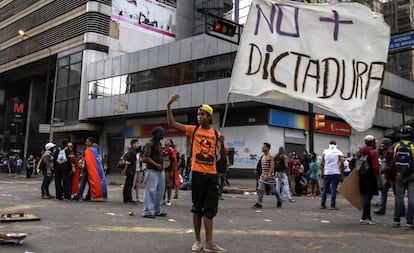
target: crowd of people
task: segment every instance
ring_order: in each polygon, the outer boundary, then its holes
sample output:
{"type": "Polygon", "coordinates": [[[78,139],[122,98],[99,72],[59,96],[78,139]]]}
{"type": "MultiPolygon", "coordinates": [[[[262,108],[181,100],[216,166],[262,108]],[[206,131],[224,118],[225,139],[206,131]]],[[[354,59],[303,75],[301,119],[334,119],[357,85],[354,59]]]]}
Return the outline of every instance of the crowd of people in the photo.
{"type": "Polygon", "coordinates": [[[288,202],[296,202],[292,197],[297,196],[308,196],[314,199],[320,199],[320,209],[328,209],[327,202],[328,193],[330,196],[330,210],[336,211],[340,209],[336,203],[336,197],[338,186],[354,169],[358,175],[358,184],[361,196],[363,196],[363,206],[360,221],[360,225],[376,225],[371,216],[372,198],[378,196],[377,203],[373,204],[380,209],[373,211],[377,215],[385,215],[389,190],[392,189],[395,200],[394,206],[393,227],[400,227],[401,216],[406,218],[406,229],[413,230],[414,195],[413,197],[414,187],[414,147],[412,127],[407,125],[401,128],[399,132],[399,140],[393,144],[392,140],[386,137],[382,138],[378,148],[375,136],[369,135],[364,137],[365,145],[354,154],[348,153],[346,157],[339,149],[335,140],[330,141],[327,149],[319,156],[317,154],[304,151],[301,158],[294,151],[287,156],[284,147],[280,147],[278,152],[274,157],[269,153],[270,143],[263,143],[262,149],[263,155],[259,158],[255,172],[258,195],[258,200],[252,208],[261,208],[264,194],[273,194],[276,198],[276,207],[282,207],[281,196],[286,197],[288,202]],[[407,208],[403,202],[406,192],[408,197],[407,208]],[[363,163],[367,171],[363,173],[361,168],[363,163]],[[369,157],[365,162],[364,157],[369,157]]]}
{"type": "MultiPolygon", "coordinates": [[[[406,230],[413,230],[414,195],[414,179],[413,162],[414,152],[413,131],[411,126],[404,126],[400,131],[400,140],[393,144],[390,138],[382,138],[378,148],[375,136],[367,135],[364,139],[365,145],[354,154],[345,156],[339,149],[335,140],[331,140],[321,155],[304,151],[301,158],[295,151],[287,154],[283,146],[279,147],[277,154],[271,155],[271,145],[265,141],[262,146],[262,152],[255,171],[258,197],[252,208],[263,208],[264,194],[275,195],[275,208],[282,208],[283,198],[292,203],[296,202],[294,196],[308,196],[314,199],[320,199],[320,209],[328,209],[328,194],[330,194],[329,209],[333,211],[339,211],[336,201],[337,189],[341,182],[355,170],[358,175],[358,185],[364,201],[360,221],[360,225],[376,225],[371,216],[371,203],[374,196],[378,195],[378,209],[373,213],[383,216],[386,212],[388,192],[391,188],[395,198],[393,219],[395,228],[400,227],[401,216],[406,218],[406,230]],[[403,203],[406,192],[408,196],[407,206],[403,203]]],[[[178,198],[178,189],[191,189],[193,221],[195,240],[192,246],[192,251],[223,252],[228,252],[213,241],[213,220],[217,213],[219,200],[223,198],[223,187],[226,183],[225,175],[230,165],[228,150],[224,145],[224,136],[211,126],[213,110],[208,104],[201,105],[197,112],[198,125],[186,125],[175,121],[170,105],[179,99],[179,95],[173,95],[167,103],[167,118],[169,126],[182,132],[189,138],[191,145],[190,159],[185,160],[185,154],[179,154],[172,139],[164,138],[165,133],[163,127],[155,127],[152,131],[152,138],[142,146],[136,138],[131,140],[129,149],[121,158],[120,169],[125,178],[123,193],[123,202],[127,204],[143,203],[142,217],[152,219],[168,215],[162,210],[162,205],[172,205],[172,199],[178,198]],[[201,241],[201,229],[203,222],[205,229],[205,245],[201,241]],[[140,196],[140,184],[145,184],[142,200],[140,196]]],[[[88,137],[85,142],[86,148],[78,158],[75,154],[72,143],[64,139],[60,147],[53,143],[47,143],[40,159],[30,155],[26,162],[28,178],[34,173],[43,175],[40,195],[45,199],[55,198],[59,200],[106,200],[108,192],[106,187],[105,174],[98,146],[93,137],[88,137]],[[53,179],[55,183],[55,196],[50,195],[49,186],[53,179]],[[84,197],[85,187],[89,184],[89,189],[84,197]]],[[[16,163],[16,171],[21,171],[22,161],[16,163]]]]}

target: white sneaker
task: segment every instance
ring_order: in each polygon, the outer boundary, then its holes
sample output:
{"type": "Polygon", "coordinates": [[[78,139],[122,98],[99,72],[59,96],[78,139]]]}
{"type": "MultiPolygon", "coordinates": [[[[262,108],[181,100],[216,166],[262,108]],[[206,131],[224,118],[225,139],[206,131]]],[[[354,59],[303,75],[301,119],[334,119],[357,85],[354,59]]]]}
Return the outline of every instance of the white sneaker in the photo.
{"type": "Polygon", "coordinates": [[[171,202],[169,201],[167,201],[166,204],[167,206],[171,206],[171,202]]]}
{"type": "Polygon", "coordinates": [[[192,251],[197,252],[201,251],[201,243],[199,241],[195,241],[192,246],[192,251]]]}
{"type": "Polygon", "coordinates": [[[211,248],[207,248],[205,245],[204,250],[204,252],[209,252],[220,253],[224,253],[228,252],[227,250],[221,247],[216,244],[215,246],[211,248]]]}
{"type": "Polygon", "coordinates": [[[363,220],[365,219],[360,219],[360,225],[376,225],[376,224],[373,220],[367,219],[363,220]]]}

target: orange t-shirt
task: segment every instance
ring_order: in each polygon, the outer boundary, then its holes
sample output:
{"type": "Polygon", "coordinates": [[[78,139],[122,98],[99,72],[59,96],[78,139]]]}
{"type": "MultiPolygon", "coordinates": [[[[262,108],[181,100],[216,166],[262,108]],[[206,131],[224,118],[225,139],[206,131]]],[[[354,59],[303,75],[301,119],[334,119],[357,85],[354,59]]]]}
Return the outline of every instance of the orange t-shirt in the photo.
{"type": "MultiPolygon", "coordinates": [[[[219,144],[217,139],[213,127],[208,130],[199,127],[196,132],[194,136],[192,151],[192,170],[204,173],[211,174],[217,174],[216,167],[216,146],[219,144]]],[[[191,140],[196,126],[194,125],[185,125],[186,134],[191,140]]],[[[220,137],[221,133],[217,131],[218,137],[220,137]]]]}

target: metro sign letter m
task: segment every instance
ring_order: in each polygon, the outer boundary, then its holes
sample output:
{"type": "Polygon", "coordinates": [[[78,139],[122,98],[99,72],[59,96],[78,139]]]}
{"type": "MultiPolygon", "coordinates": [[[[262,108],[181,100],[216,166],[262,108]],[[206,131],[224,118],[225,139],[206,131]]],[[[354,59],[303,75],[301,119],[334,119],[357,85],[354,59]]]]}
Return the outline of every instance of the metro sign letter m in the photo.
{"type": "Polygon", "coordinates": [[[24,110],[24,103],[21,103],[15,102],[13,106],[13,112],[17,114],[23,114],[24,110]]]}

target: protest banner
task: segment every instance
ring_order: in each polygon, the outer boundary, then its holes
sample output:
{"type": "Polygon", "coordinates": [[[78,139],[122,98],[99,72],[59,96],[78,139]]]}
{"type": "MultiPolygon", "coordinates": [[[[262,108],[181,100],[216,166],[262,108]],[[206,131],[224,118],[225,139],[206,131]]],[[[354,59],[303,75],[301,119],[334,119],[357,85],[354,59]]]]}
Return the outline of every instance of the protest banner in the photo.
{"type": "Polygon", "coordinates": [[[384,77],[390,35],[390,31],[381,14],[374,13],[367,7],[357,3],[315,4],[288,1],[272,0],[253,0],[243,32],[233,68],[230,84],[229,93],[234,93],[262,98],[279,99],[298,99],[312,103],[335,113],[358,131],[363,131],[371,127],[374,119],[378,96],[384,77]]]}

